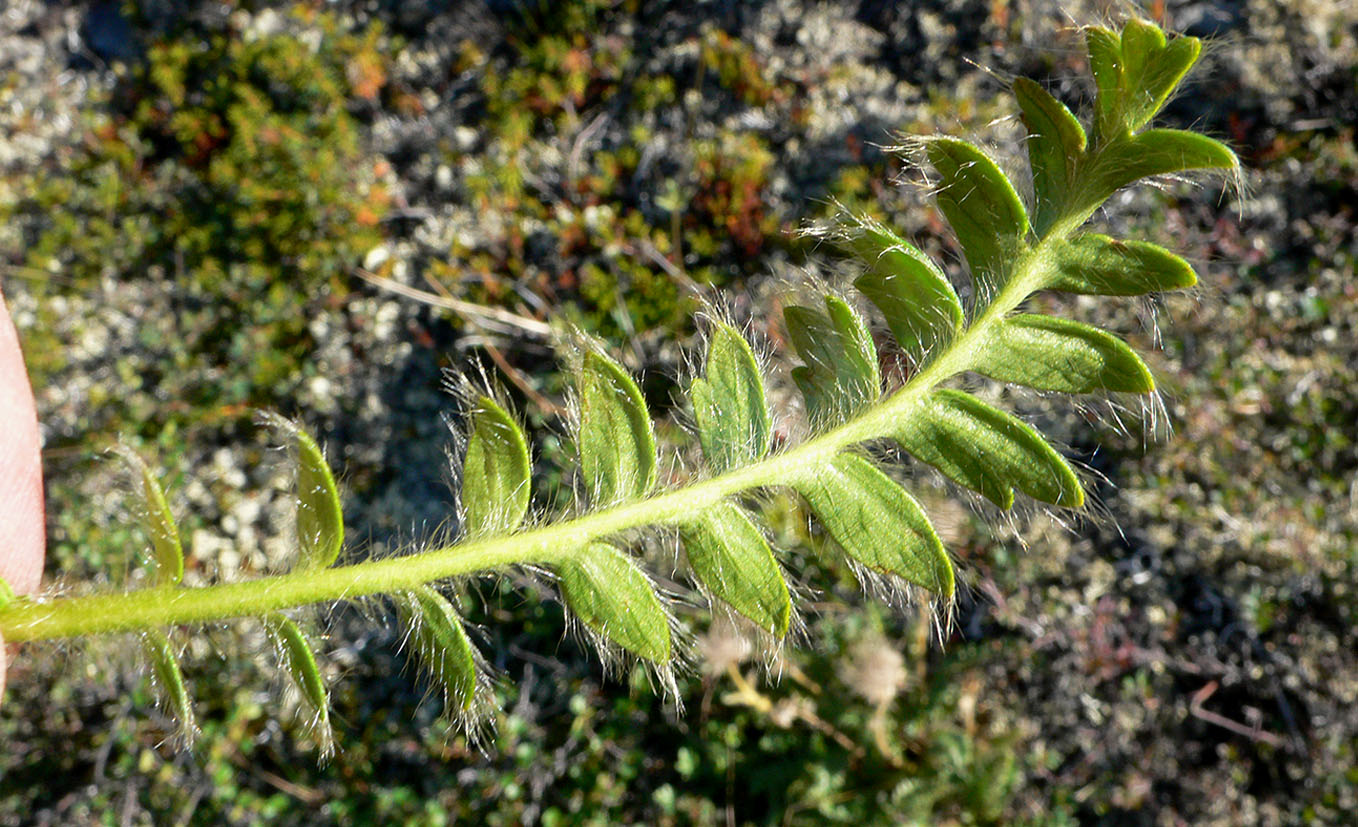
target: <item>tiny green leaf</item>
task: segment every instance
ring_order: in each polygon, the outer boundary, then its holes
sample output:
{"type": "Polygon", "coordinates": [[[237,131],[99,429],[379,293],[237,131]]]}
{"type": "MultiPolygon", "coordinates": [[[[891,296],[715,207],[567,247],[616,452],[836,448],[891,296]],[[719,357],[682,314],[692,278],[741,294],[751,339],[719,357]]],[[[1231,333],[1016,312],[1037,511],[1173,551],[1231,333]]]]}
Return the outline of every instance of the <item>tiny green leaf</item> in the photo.
{"type": "Polygon", "coordinates": [[[716,321],[709,344],[704,377],[694,378],[690,386],[690,394],[704,456],[713,472],[719,473],[764,457],[770,445],[771,420],[765,397],[764,386],[754,354],[744,337],[728,325],[716,321]]]}
{"type": "Polygon", "coordinates": [[[1180,36],[1167,40],[1165,33],[1155,24],[1139,19],[1131,19],[1125,25],[1121,37],[1124,98],[1122,104],[1126,126],[1134,131],[1142,127],[1161,111],[1170,96],[1197,60],[1201,52],[1201,42],[1197,38],[1180,36]]]}
{"type": "Polygon", "coordinates": [[[305,635],[295,622],[281,612],[271,612],[264,616],[265,627],[277,647],[283,666],[298,689],[303,700],[312,713],[312,725],[323,752],[328,752],[332,746],[329,716],[329,697],[317,663],[305,635]]]}
{"type": "Polygon", "coordinates": [[[1201,42],[1196,38],[1179,36],[1168,41],[1162,29],[1147,21],[1135,19],[1128,21],[1120,34],[1102,27],[1087,29],[1086,40],[1098,91],[1097,122],[1099,140],[1107,142],[1140,129],[1158,113],[1201,54],[1201,42]]]}
{"type": "Polygon", "coordinates": [[[1121,132],[1120,110],[1122,73],[1121,66],[1121,34],[1104,27],[1095,26],[1086,30],[1086,45],[1097,90],[1096,103],[1096,134],[1104,141],[1121,132]]]}
{"type": "Polygon", "coordinates": [[[1009,318],[995,328],[986,342],[977,352],[972,369],[996,380],[1024,385],[1035,389],[1072,393],[1114,392],[1147,393],[1154,389],[1153,379],[1146,365],[1126,343],[1106,332],[1084,324],[1043,315],[1021,314],[1009,318]]]}
{"type": "Polygon", "coordinates": [[[940,540],[918,503],[897,484],[869,462],[855,455],[842,454],[810,476],[798,481],[795,486],[830,535],[854,561],[874,571],[896,576],[927,589],[944,598],[951,598],[954,590],[954,570],[940,540]]]}
{"type": "Polygon", "coordinates": [[[471,710],[476,699],[477,669],[474,651],[457,611],[449,601],[433,588],[426,585],[418,587],[402,596],[399,607],[412,626],[410,642],[419,660],[443,686],[448,704],[464,713],[471,710]]]}
{"type": "Polygon", "coordinates": [[[166,634],[157,628],[146,632],[143,637],[143,647],[147,658],[151,664],[156,684],[167,712],[174,717],[185,737],[191,738],[196,731],[194,711],[175,652],[166,634]]]}
{"type": "Polygon", "coordinates": [[[16,595],[9,583],[2,577],[0,577],[0,609],[3,609],[16,599],[16,595]]]}
{"type": "Polygon", "coordinates": [[[276,414],[266,413],[263,419],[274,427],[287,433],[295,439],[298,463],[296,481],[297,510],[298,570],[326,568],[332,565],[338,557],[344,538],[344,528],[340,499],[332,472],[319,446],[311,436],[297,424],[276,414]]]}
{"type": "Polygon", "coordinates": [[[791,305],[784,309],[785,324],[794,347],[806,365],[792,369],[792,376],[804,396],[810,420],[818,424],[842,421],[878,399],[881,391],[880,371],[875,347],[865,321],[847,303],[835,296],[827,296],[825,300],[827,313],[803,306],[791,305]]]}
{"type": "Polygon", "coordinates": [[[932,138],[926,144],[928,158],[941,176],[935,199],[954,232],[970,267],[974,281],[979,285],[997,285],[1004,283],[1009,268],[1028,231],[1029,223],[1025,208],[1012,184],[996,163],[981,150],[968,142],[951,138],[932,138]]]}
{"type": "Polygon", "coordinates": [[[624,369],[598,351],[590,350],[585,353],[580,380],[580,424],[578,441],[582,470],[591,503],[598,507],[646,495],[655,483],[657,470],[655,441],[651,422],[640,390],[624,369]]]}
{"type": "Polygon", "coordinates": [[[135,451],[125,445],[114,449],[137,477],[144,509],[144,528],[151,542],[152,557],[148,562],[156,585],[177,585],[183,580],[184,560],[181,542],[176,523],[162,488],[154,473],[135,451]]]}
{"type": "Polygon", "coordinates": [[[1222,142],[1198,133],[1172,129],[1149,129],[1129,139],[1109,145],[1101,155],[1098,164],[1089,177],[1089,182],[1102,196],[1100,201],[1120,188],[1140,179],[1198,169],[1234,170],[1239,163],[1235,154],[1222,142]]]}
{"type": "Polygon", "coordinates": [[[733,503],[724,502],[700,514],[697,519],[680,525],[680,535],[695,576],[712,595],[726,603],[764,630],[779,638],[786,634],[791,616],[790,597],[786,583],[766,539],[741,508],[733,503]]]}
{"type": "Polygon", "coordinates": [[[1087,232],[1053,246],[1052,275],[1045,286],[1050,289],[1081,294],[1121,296],[1129,296],[1192,287],[1196,282],[1196,276],[1190,264],[1180,257],[1154,244],[1136,241],[1122,241],[1098,234],[1087,232]]]}
{"type": "Polygon", "coordinates": [[[526,440],[515,420],[493,400],[481,395],[470,415],[469,436],[463,465],[461,499],[465,531],[470,537],[513,531],[523,520],[529,505],[531,468],[526,440]]]}
{"type": "Polygon", "coordinates": [[[930,351],[949,343],[963,322],[963,310],[955,291],[945,275],[928,256],[877,222],[870,219],[858,219],[861,231],[854,232],[841,244],[867,265],[866,272],[853,283],[881,312],[903,351],[919,365],[930,351]]]}
{"type": "Polygon", "coordinates": [[[1044,235],[1068,197],[1077,164],[1086,150],[1087,140],[1083,127],[1067,107],[1035,82],[1019,76],[1013,86],[1028,134],[1027,143],[1036,199],[1035,230],[1039,236],[1044,235]]]}
{"type": "Polygon", "coordinates": [[[638,656],[656,663],[668,662],[672,653],[669,623],[665,611],[646,576],[627,555],[610,545],[596,542],[582,548],[556,568],[565,601],[570,610],[588,627],[606,639],[638,656]]]}
{"type": "Polygon", "coordinates": [[[1225,144],[1203,135],[1187,131],[1167,129],[1149,129],[1134,136],[1120,138],[1100,148],[1098,152],[1089,156],[1089,162],[1081,171],[1078,190],[1072,193],[1067,209],[1069,215],[1082,221],[1095,211],[1108,197],[1121,188],[1144,178],[1199,169],[1234,171],[1238,169],[1238,158],[1225,144]]]}
{"type": "Polygon", "coordinates": [[[1015,487],[1038,500],[1062,506],[1079,507],[1083,504],[1083,490],[1068,463],[1031,427],[1009,414],[989,406],[969,394],[954,390],[938,390],[922,403],[921,409],[895,437],[906,451],[937,469],[954,481],[981,494],[1004,509],[1013,505],[1015,487]]]}

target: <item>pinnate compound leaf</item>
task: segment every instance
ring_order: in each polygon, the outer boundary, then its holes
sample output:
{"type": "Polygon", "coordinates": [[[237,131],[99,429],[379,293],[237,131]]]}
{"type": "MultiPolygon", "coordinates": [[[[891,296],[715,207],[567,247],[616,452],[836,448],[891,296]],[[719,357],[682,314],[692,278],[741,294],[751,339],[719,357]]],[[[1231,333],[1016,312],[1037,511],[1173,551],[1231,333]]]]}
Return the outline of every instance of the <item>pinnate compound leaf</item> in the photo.
{"type": "Polygon", "coordinates": [[[135,451],[125,445],[114,449],[136,476],[143,505],[144,527],[151,542],[152,557],[148,562],[156,586],[177,585],[183,580],[184,560],[181,541],[176,523],[160,483],[150,468],[135,451]]]}
{"type": "Polygon", "coordinates": [[[176,719],[184,736],[190,739],[196,732],[194,711],[173,646],[163,631],[156,629],[145,632],[143,639],[143,648],[152,668],[156,684],[166,711],[176,719]]]}
{"type": "Polygon", "coordinates": [[[332,737],[329,716],[329,696],[318,666],[306,636],[294,621],[280,612],[271,612],[264,616],[265,627],[276,646],[282,665],[299,691],[302,699],[311,713],[311,727],[323,753],[328,753],[332,747],[332,737]]]}
{"type": "Polygon", "coordinates": [[[557,565],[556,571],[567,606],[586,626],[607,640],[640,657],[655,663],[666,663],[671,657],[671,638],[668,618],[646,575],[626,554],[606,543],[592,543],[576,552],[572,557],[557,565]]]}
{"type": "Polygon", "coordinates": [[[1009,509],[1014,502],[1014,487],[1041,501],[1062,506],[1081,507],[1085,496],[1077,478],[1067,462],[1031,427],[1009,414],[994,408],[962,391],[938,390],[923,402],[917,414],[910,418],[908,426],[893,435],[907,452],[936,468],[955,482],[981,494],[1002,508],[1009,509]]]}
{"type": "Polygon", "coordinates": [[[590,350],[585,353],[580,379],[580,424],[578,440],[582,471],[591,502],[598,507],[646,495],[654,485],[657,473],[656,448],[652,425],[640,389],[623,368],[597,351],[590,350]]]}
{"type": "Polygon", "coordinates": [[[420,586],[399,598],[400,610],[411,625],[410,642],[419,660],[444,689],[448,705],[464,713],[472,710],[476,697],[478,674],[475,653],[457,611],[448,600],[432,587],[420,586]]]}
{"type": "Polygon", "coordinates": [[[703,453],[713,472],[718,473],[764,458],[770,445],[771,423],[763,382],[753,351],[745,338],[728,325],[718,322],[714,324],[708,350],[704,377],[694,378],[690,386],[690,394],[703,453]]]}
{"type": "Polygon", "coordinates": [[[945,275],[928,256],[877,222],[870,219],[858,219],[859,227],[839,243],[868,266],[865,272],[853,283],[882,313],[892,333],[903,350],[918,364],[936,347],[946,346],[963,322],[963,310],[955,291],[945,275]]]}
{"type": "Polygon", "coordinates": [[[1163,248],[1146,242],[1117,240],[1104,235],[1089,233],[1078,235],[1053,247],[1053,273],[1046,286],[1051,289],[1080,294],[1117,296],[1130,296],[1191,287],[1198,281],[1192,267],[1187,261],[1163,248]]]}
{"type": "Polygon", "coordinates": [[[780,638],[786,634],[791,616],[791,606],[788,588],[766,539],[741,508],[733,503],[724,502],[700,515],[698,519],[680,526],[680,535],[695,576],[707,591],[753,622],[760,628],[780,638]]]}
{"type": "Polygon", "coordinates": [[[865,321],[847,303],[835,296],[826,296],[826,313],[805,306],[790,305],[784,309],[785,324],[794,347],[805,364],[792,370],[792,376],[803,395],[810,419],[817,424],[842,421],[878,399],[881,387],[880,371],[875,347],[865,321]]]}
{"type": "Polygon", "coordinates": [[[529,505],[531,468],[526,439],[515,420],[491,398],[483,396],[478,399],[470,415],[469,435],[463,466],[461,496],[465,532],[473,537],[511,531],[517,528],[525,517],[529,505]]]}
{"type": "Polygon", "coordinates": [[[1127,344],[1105,331],[1076,322],[1043,315],[1021,314],[1009,318],[997,326],[977,353],[973,369],[996,380],[1024,385],[1035,389],[1071,393],[1115,392],[1148,393],[1154,389],[1153,377],[1142,360],[1127,344]]]}
{"type": "Polygon", "coordinates": [[[935,198],[955,234],[978,285],[1002,284],[1009,266],[1028,232],[1029,223],[1025,208],[1012,184],[996,163],[981,150],[968,142],[951,138],[932,138],[926,144],[928,159],[941,177],[935,198]]]}
{"type": "Polygon", "coordinates": [[[851,454],[844,454],[836,457],[818,472],[795,483],[795,487],[806,499],[812,511],[830,535],[854,561],[873,571],[898,577],[924,588],[945,599],[951,599],[954,589],[954,573],[952,565],[935,531],[918,503],[895,482],[865,459],[851,454]]]}
{"type": "Polygon", "coordinates": [[[1044,234],[1068,197],[1076,167],[1087,146],[1086,134],[1081,124],[1066,106],[1031,79],[1018,77],[1013,86],[1028,134],[1027,143],[1036,199],[1035,230],[1039,236],[1044,234]]]}
{"type": "Polygon", "coordinates": [[[333,474],[319,446],[311,436],[297,424],[279,415],[265,412],[264,421],[295,439],[297,464],[296,483],[297,508],[296,527],[299,548],[297,570],[328,568],[335,562],[343,545],[344,527],[340,498],[333,474]]]}

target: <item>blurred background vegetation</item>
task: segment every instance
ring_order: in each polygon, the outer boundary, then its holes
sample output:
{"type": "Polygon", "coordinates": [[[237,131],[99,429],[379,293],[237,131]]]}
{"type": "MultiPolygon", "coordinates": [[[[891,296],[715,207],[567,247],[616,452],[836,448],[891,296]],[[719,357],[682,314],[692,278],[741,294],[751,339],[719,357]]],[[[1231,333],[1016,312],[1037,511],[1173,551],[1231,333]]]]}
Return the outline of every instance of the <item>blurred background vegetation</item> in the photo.
{"type": "MultiPolygon", "coordinates": [[[[1016,158],[1015,107],[1001,79],[1028,73],[1074,104],[1091,98],[1077,26],[1129,8],[1124,3],[986,0],[697,2],[470,0],[186,4],[10,1],[0,27],[0,268],[38,395],[48,482],[49,578],[58,589],[120,580],[141,543],[102,450],[120,437],[162,466],[188,543],[190,582],[258,574],[286,564],[287,469],[252,423],[252,408],[273,408],[308,422],[344,474],[352,554],[391,554],[437,534],[451,508],[443,370],[497,369],[533,427],[541,509],[567,501],[561,376],[534,323],[562,317],[603,338],[638,373],[672,456],[689,451],[677,389],[703,301],[718,301],[779,354],[778,301],[810,266],[832,283],[843,274],[795,230],[847,206],[885,219],[959,270],[944,227],[892,145],[902,133],[961,132],[1016,158]],[[392,284],[488,309],[459,313],[389,292],[392,284]]],[[[1070,300],[1066,310],[1151,346],[1173,437],[1160,415],[1025,397],[1016,402],[1098,476],[1099,518],[1066,527],[1037,512],[1012,520],[919,481],[969,584],[943,642],[921,612],[877,607],[821,551],[795,501],[771,498],[767,521],[805,596],[805,636],[775,659],[686,599],[678,610],[693,623],[695,670],[681,681],[682,707],[656,694],[642,671],[606,681],[595,656],[567,635],[552,591],[528,575],[468,582],[460,595],[498,680],[496,729],[479,746],[453,727],[398,650],[402,632],[386,607],[338,608],[323,617],[341,753],[323,767],[291,717],[256,627],[231,623],[194,638],[185,657],[203,733],[191,751],[180,750],[144,676],[116,641],[28,648],[15,667],[0,724],[0,824],[167,823],[805,824],[846,823],[1333,824],[1358,810],[1358,449],[1358,283],[1354,204],[1358,204],[1358,9],[1325,0],[1159,0],[1141,9],[1173,28],[1214,39],[1204,66],[1164,119],[1230,139],[1246,163],[1247,199],[1210,181],[1123,194],[1097,219],[1125,235],[1161,240],[1199,264],[1201,290],[1148,303],[1070,300]]]]}

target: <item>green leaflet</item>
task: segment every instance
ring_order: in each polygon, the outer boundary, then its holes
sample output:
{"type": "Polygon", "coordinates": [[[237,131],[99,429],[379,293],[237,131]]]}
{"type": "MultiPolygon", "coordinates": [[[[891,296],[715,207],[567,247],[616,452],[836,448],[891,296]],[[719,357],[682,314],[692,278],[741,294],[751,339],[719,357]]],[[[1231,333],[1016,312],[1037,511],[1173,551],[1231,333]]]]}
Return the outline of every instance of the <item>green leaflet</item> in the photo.
{"type": "Polygon", "coordinates": [[[1005,282],[1009,268],[1028,231],[1029,224],[1026,211],[1012,184],[992,159],[972,144],[954,138],[932,138],[926,144],[928,158],[941,176],[935,199],[954,232],[970,267],[976,285],[994,286],[1005,282]]]}
{"type": "Polygon", "coordinates": [[[851,454],[841,454],[815,473],[794,483],[826,530],[853,560],[873,571],[896,576],[927,589],[946,599],[951,599],[954,589],[954,571],[940,541],[918,503],[897,484],[865,459],[851,454]]]}
{"type": "Polygon", "coordinates": [[[789,305],[784,310],[785,325],[794,347],[806,365],[792,369],[792,376],[804,397],[809,418],[817,425],[839,423],[877,400],[881,390],[880,371],[875,347],[865,321],[847,303],[835,296],[825,296],[827,314],[808,307],[789,305]]]}
{"type": "Polygon", "coordinates": [[[695,377],[690,386],[690,395],[704,456],[713,472],[719,473],[765,457],[770,443],[771,421],[759,368],[749,344],[738,332],[726,324],[714,322],[708,349],[704,377],[695,377]]]}
{"type": "Polygon", "coordinates": [[[859,228],[840,244],[867,265],[866,272],[853,283],[883,314],[892,333],[902,348],[918,366],[929,352],[950,342],[963,321],[963,310],[951,283],[928,256],[875,221],[858,219],[859,228]]]}
{"type": "Polygon", "coordinates": [[[464,531],[471,537],[513,531],[523,520],[529,506],[531,469],[526,439],[514,419],[489,397],[481,395],[471,413],[468,439],[462,474],[461,498],[464,531]]]}
{"type": "Polygon", "coordinates": [[[1005,510],[1013,505],[1015,487],[1040,501],[1077,508],[1083,504],[1083,490],[1068,463],[1031,427],[1009,414],[994,408],[963,392],[945,389],[937,391],[922,404],[917,415],[910,418],[908,426],[893,435],[905,450],[917,458],[933,466],[957,483],[978,492],[1005,510]]]}
{"type": "Polygon", "coordinates": [[[16,595],[9,583],[2,577],[0,577],[0,609],[3,609],[16,599],[16,595]]]}
{"type": "Polygon", "coordinates": [[[1045,286],[1050,289],[1082,294],[1128,296],[1190,287],[1197,283],[1196,276],[1190,264],[1180,257],[1154,244],[1136,241],[1120,241],[1101,234],[1089,233],[1075,236],[1052,247],[1052,274],[1045,286]]]}
{"type": "Polygon", "coordinates": [[[1161,29],[1148,21],[1133,19],[1126,23],[1121,34],[1096,26],[1087,31],[1087,43],[1098,90],[1098,131],[1101,139],[1108,140],[1142,127],[1161,110],[1174,90],[1197,60],[1201,51],[1201,41],[1192,37],[1178,37],[1168,40],[1161,29]]]}
{"type": "Polygon", "coordinates": [[[312,725],[323,752],[329,752],[331,745],[328,693],[307,639],[296,623],[285,615],[277,611],[266,614],[264,620],[266,630],[274,641],[284,667],[301,694],[303,700],[312,713],[312,725]]]}
{"type": "Polygon", "coordinates": [[[1120,34],[1101,27],[1092,27],[1087,32],[1087,45],[1098,89],[1097,124],[1100,137],[1106,140],[1142,127],[1161,110],[1174,90],[1197,60],[1201,51],[1201,41],[1192,37],[1178,37],[1168,40],[1163,31],[1150,22],[1134,19],[1128,21],[1120,34]]]}
{"type": "Polygon", "coordinates": [[[1128,345],[1105,331],[1080,323],[1042,315],[1020,314],[1009,318],[995,328],[975,356],[972,369],[996,380],[1024,385],[1035,389],[1072,393],[1090,393],[1103,391],[1147,393],[1154,389],[1153,378],[1144,363],[1128,345]]]}
{"type": "Polygon", "coordinates": [[[1096,197],[1100,203],[1118,189],[1140,179],[1198,169],[1235,169],[1238,163],[1236,156],[1226,145],[1212,138],[1188,131],[1169,129],[1149,129],[1131,138],[1118,141],[1106,147],[1084,182],[1091,187],[1090,198],[1096,197]]]}
{"type": "Polygon", "coordinates": [[[178,585],[182,580],[184,569],[184,560],[181,542],[176,523],[161,486],[155,475],[140,456],[127,446],[120,446],[114,449],[139,479],[144,509],[144,528],[152,544],[152,558],[148,561],[155,585],[178,585]]]}
{"type": "Polygon", "coordinates": [[[195,719],[192,703],[186,688],[176,654],[167,636],[162,630],[148,630],[143,637],[143,647],[147,658],[151,664],[156,683],[166,709],[177,721],[185,737],[192,737],[196,730],[195,719]]]}
{"type": "Polygon", "coordinates": [[[690,564],[697,579],[712,595],[726,603],[764,630],[779,638],[786,634],[791,616],[790,596],[784,579],[766,539],[739,506],[729,502],[723,502],[701,514],[696,520],[680,525],[680,535],[690,564]]]}
{"type": "Polygon", "coordinates": [[[320,448],[311,436],[297,424],[279,415],[266,413],[263,419],[269,424],[295,438],[298,464],[296,481],[297,506],[298,569],[326,568],[333,565],[339,554],[344,538],[344,527],[340,500],[335,480],[320,448]]]}
{"type": "Polygon", "coordinates": [[[450,602],[431,586],[421,586],[401,596],[399,604],[402,613],[411,625],[410,642],[417,657],[434,678],[443,686],[448,704],[463,713],[470,711],[475,701],[478,676],[474,650],[456,610],[450,602]]]}
{"type": "Polygon", "coordinates": [[[585,352],[580,379],[580,422],[578,441],[582,469],[591,504],[601,506],[646,495],[655,483],[657,471],[654,434],[641,392],[631,377],[616,362],[593,350],[585,352]]]}
{"type": "Polygon", "coordinates": [[[1118,113],[1121,96],[1121,35],[1107,28],[1095,26],[1086,30],[1086,44],[1097,91],[1095,127],[1097,136],[1104,140],[1114,137],[1119,131],[1117,127],[1119,120],[1118,113]]]}
{"type": "Polygon", "coordinates": [[[567,606],[585,625],[604,638],[642,658],[657,663],[667,662],[671,655],[671,638],[668,618],[647,577],[627,555],[607,543],[595,542],[581,549],[571,558],[558,565],[556,570],[567,606]]]}
{"type": "Polygon", "coordinates": [[[1020,76],[1015,81],[1013,87],[1028,134],[1027,143],[1036,199],[1035,230],[1039,237],[1043,236],[1067,199],[1074,177],[1077,164],[1086,149],[1087,139],[1083,127],[1067,107],[1035,82],[1020,76]]]}

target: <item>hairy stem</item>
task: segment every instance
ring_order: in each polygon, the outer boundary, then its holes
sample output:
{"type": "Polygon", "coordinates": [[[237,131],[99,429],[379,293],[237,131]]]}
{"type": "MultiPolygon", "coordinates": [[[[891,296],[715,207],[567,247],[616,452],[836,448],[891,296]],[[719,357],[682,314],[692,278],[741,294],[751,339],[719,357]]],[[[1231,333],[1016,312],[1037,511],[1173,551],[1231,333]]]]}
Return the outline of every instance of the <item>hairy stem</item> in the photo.
{"type": "Polygon", "coordinates": [[[818,473],[827,461],[851,446],[886,436],[909,421],[918,402],[942,382],[973,367],[972,361],[993,327],[1043,284],[1047,245],[1074,229],[1063,225],[1016,259],[1009,278],[980,315],[920,372],[891,396],[843,424],[782,453],[693,484],[519,533],[475,540],[404,556],[321,569],[310,569],[248,581],[189,588],[165,586],[124,593],[65,598],[45,602],[18,600],[0,610],[0,634],[7,643],[153,629],[169,625],[205,623],[318,603],[404,591],[432,581],[523,564],[551,565],[562,562],[591,541],[642,527],[677,523],[728,497],[759,488],[784,486],[818,473]]]}

